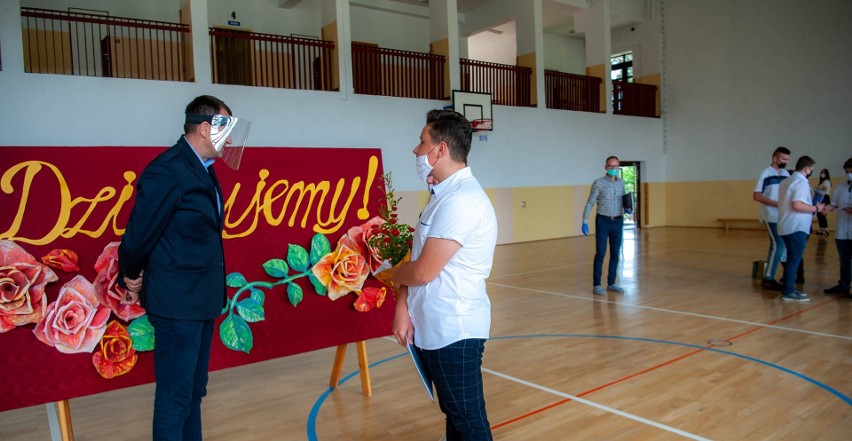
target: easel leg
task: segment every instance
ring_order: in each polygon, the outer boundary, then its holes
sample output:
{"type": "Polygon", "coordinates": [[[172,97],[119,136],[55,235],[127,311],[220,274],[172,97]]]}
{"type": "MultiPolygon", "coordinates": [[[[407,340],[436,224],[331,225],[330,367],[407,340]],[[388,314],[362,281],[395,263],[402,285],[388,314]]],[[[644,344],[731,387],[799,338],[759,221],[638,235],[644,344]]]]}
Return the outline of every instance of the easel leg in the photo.
{"type": "Polygon", "coordinates": [[[372,396],[371,380],[369,373],[369,364],[366,349],[366,341],[360,341],[356,343],[358,355],[362,392],[363,395],[368,397],[372,396]]]}
{"type": "Polygon", "coordinates": [[[70,406],[68,400],[56,401],[56,405],[61,435],[63,441],[74,441],[73,429],[71,421],[70,406]]]}
{"type": "Polygon", "coordinates": [[[344,360],[347,348],[347,344],[337,345],[337,348],[335,358],[329,383],[329,387],[336,389],[339,383],[340,378],[342,373],[343,365],[344,360]]]}

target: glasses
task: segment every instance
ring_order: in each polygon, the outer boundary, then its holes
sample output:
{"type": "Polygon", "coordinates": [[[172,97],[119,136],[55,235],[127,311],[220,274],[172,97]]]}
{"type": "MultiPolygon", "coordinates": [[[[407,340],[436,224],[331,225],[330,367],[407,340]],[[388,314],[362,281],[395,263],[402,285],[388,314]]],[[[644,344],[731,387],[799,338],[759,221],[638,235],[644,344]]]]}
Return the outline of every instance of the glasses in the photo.
{"type": "Polygon", "coordinates": [[[617,165],[613,166],[609,166],[609,165],[604,167],[608,170],[616,170],[620,169],[620,166],[617,165]]]}

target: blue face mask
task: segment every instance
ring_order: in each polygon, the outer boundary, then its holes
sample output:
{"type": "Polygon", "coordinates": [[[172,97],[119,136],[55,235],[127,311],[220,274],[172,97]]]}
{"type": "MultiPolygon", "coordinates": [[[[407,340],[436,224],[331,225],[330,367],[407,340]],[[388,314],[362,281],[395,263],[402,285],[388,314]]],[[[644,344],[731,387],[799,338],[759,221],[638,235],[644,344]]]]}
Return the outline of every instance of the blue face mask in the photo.
{"type": "Polygon", "coordinates": [[[607,172],[608,176],[615,177],[617,177],[619,173],[619,170],[617,169],[608,169],[607,172]]]}

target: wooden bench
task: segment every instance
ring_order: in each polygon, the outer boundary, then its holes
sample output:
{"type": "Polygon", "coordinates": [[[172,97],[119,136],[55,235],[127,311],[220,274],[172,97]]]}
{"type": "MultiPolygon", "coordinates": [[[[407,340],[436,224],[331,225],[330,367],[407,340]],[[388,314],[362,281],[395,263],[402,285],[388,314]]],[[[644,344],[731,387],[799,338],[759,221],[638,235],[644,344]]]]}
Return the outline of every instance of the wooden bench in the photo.
{"type": "MultiPolygon", "coordinates": [[[[731,224],[736,223],[760,223],[759,219],[751,218],[720,218],[716,220],[722,223],[725,231],[727,232],[730,228],[731,224]]],[[[812,223],[817,223],[818,221],[815,215],[814,217],[812,223]]]]}
{"type": "Polygon", "coordinates": [[[752,223],[759,223],[759,219],[751,218],[720,218],[716,220],[722,223],[725,231],[727,232],[730,228],[731,224],[736,223],[743,223],[747,222],[752,223]]]}

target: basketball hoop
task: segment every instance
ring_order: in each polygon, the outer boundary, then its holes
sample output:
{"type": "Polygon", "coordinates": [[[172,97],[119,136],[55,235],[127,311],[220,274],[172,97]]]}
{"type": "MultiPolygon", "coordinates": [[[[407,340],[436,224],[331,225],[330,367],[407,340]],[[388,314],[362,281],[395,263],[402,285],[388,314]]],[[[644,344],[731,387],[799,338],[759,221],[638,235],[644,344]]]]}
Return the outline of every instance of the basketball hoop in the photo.
{"type": "Polygon", "coordinates": [[[472,128],[474,132],[483,131],[493,131],[493,118],[482,118],[480,119],[475,119],[470,122],[472,128]]]}

